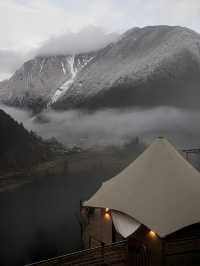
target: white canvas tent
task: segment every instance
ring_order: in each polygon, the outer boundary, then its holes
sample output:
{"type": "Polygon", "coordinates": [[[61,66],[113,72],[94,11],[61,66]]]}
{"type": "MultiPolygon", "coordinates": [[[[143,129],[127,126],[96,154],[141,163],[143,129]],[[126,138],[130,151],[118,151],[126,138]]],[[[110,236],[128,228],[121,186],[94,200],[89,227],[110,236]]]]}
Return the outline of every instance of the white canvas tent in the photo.
{"type": "Polygon", "coordinates": [[[180,229],[198,222],[200,222],[200,173],[184,159],[176,149],[164,138],[158,138],[131,164],[119,174],[103,184],[99,190],[89,200],[84,203],[84,206],[107,208],[120,212],[131,217],[136,221],[146,226],[157,233],[160,237],[164,237],[180,229]]]}
{"type": "Polygon", "coordinates": [[[116,231],[120,234],[125,238],[129,236],[135,232],[140,226],[141,224],[131,217],[120,212],[113,210],[112,211],[112,220],[115,227],[116,231]]]}

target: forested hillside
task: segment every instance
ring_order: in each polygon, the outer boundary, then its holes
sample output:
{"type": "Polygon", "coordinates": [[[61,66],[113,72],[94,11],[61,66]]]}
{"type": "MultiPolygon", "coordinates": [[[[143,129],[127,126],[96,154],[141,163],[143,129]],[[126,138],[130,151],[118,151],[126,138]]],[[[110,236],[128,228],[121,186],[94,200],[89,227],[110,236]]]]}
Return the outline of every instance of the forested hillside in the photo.
{"type": "Polygon", "coordinates": [[[0,169],[0,174],[10,171],[17,170],[21,170],[32,166],[38,164],[36,163],[42,162],[48,160],[53,156],[53,152],[50,148],[50,145],[39,137],[33,132],[29,132],[24,128],[22,123],[20,124],[4,112],[5,111],[0,110],[0,169]]]}

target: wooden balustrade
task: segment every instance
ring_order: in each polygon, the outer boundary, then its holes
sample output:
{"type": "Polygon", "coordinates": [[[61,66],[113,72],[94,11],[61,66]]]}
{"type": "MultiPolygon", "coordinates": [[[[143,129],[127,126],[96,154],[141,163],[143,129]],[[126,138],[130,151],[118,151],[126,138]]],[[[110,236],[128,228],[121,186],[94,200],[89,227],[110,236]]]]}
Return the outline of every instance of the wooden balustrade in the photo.
{"type": "Polygon", "coordinates": [[[30,264],[27,266],[34,266],[38,265],[43,266],[53,266],[57,265],[64,266],[110,266],[108,265],[123,266],[128,265],[128,248],[127,241],[123,241],[115,243],[114,243],[110,245],[106,245],[103,247],[99,247],[81,251],[65,255],[42,261],[37,263],[30,264]]]}

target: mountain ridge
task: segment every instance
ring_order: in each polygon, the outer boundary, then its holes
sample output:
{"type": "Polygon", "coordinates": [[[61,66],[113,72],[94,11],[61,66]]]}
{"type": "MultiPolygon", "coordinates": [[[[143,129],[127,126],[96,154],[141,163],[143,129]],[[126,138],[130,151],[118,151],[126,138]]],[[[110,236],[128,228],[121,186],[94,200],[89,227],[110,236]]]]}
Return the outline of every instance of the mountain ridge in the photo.
{"type": "Polygon", "coordinates": [[[85,54],[76,55],[54,56],[45,57],[48,62],[42,70],[42,58],[32,60],[32,64],[37,68],[36,75],[33,75],[33,71],[29,72],[28,62],[7,81],[0,83],[0,100],[7,104],[34,109],[37,112],[48,106],[59,110],[78,108],[88,109],[111,108],[144,107],[164,105],[172,105],[178,107],[197,107],[199,94],[198,89],[198,85],[200,81],[200,35],[190,29],[178,26],[172,26],[163,25],[159,26],[150,26],[142,28],[134,28],[127,31],[115,42],[98,51],[85,54]],[[22,88],[22,95],[17,91],[20,84],[20,77],[28,72],[25,80],[22,84],[29,82],[29,86],[22,88]],[[38,73],[42,71],[41,70],[46,72],[42,79],[38,73]],[[31,78],[34,76],[35,82],[31,78]],[[34,95],[35,91],[39,93],[34,95]]]}
{"type": "Polygon", "coordinates": [[[94,52],[76,55],[39,56],[24,63],[22,67],[16,71],[12,77],[8,80],[0,82],[0,101],[5,104],[13,106],[32,109],[36,113],[50,105],[53,100],[55,94],[58,89],[62,91],[62,87],[67,81],[71,79],[72,74],[71,67],[71,60],[73,57],[73,62],[74,68],[78,71],[89,63],[89,59],[93,58],[94,52]]]}
{"type": "MultiPolygon", "coordinates": [[[[200,58],[199,47],[200,36],[193,31],[183,28],[162,26],[161,28],[149,27],[142,29],[134,29],[134,34],[126,34],[125,39],[123,38],[110,49],[105,56],[106,60],[101,67],[103,71],[95,76],[92,82],[86,77],[85,84],[83,83],[80,91],[74,82],[73,86],[67,92],[61,102],[57,104],[56,108],[66,109],[67,107],[71,108],[75,106],[80,108],[83,107],[93,108],[108,107],[133,107],[146,105],[146,101],[148,106],[155,105],[170,104],[172,97],[167,101],[160,94],[158,86],[164,86],[160,83],[170,83],[167,88],[169,96],[178,90],[181,85],[181,78],[184,78],[184,82],[189,83],[189,87],[191,80],[195,83],[199,83],[199,66],[200,58]],[[197,72],[193,77],[186,77],[189,70],[192,75],[197,72]],[[153,97],[158,97],[157,101],[151,102],[153,97]],[[79,98],[74,97],[73,94],[78,95],[79,98]],[[151,88],[147,90],[143,89],[146,87],[151,88]],[[147,99],[143,102],[141,98],[147,99]],[[100,81],[103,75],[103,82],[100,81]],[[102,86],[97,86],[99,82],[102,86]]],[[[91,76],[95,75],[95,67],[99,69],[101,62],[91,69],[91,64],[89,71],[91,76]]],[[[177,92],[174,104],[176,104],[177,97],[184,93],[177,92]]],[[[187,92],[186,99],[189,95],[187,92]]]]}

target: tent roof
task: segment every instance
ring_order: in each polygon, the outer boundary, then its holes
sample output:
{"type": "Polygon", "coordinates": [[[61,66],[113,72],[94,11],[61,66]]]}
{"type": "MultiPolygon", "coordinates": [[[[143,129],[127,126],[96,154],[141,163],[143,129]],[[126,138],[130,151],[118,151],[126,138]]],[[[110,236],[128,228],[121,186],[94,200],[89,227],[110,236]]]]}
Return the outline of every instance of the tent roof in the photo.
{"type": "Polygon", "coordinates": [[[165,236],[189,225],[200,222],[200,173],[184,159],[176,149],[164,138],[158,138],[132,163],[119,174],[103,184],[99,190],[87,201],[84,204],[84,206],[107,208],[119,211],[130,216],[139,222],[152,229],[161,237],[165,236]]]}

